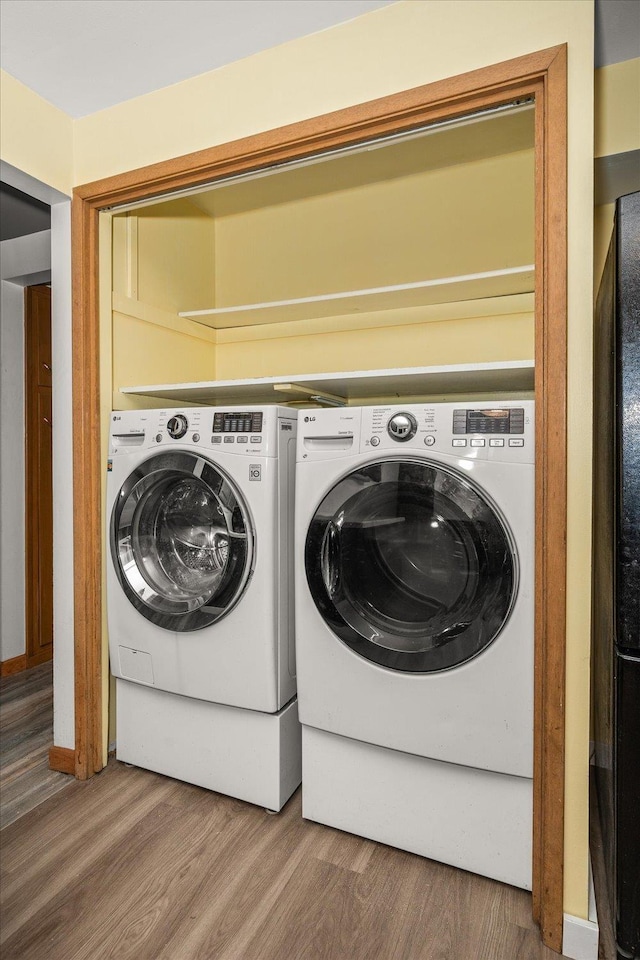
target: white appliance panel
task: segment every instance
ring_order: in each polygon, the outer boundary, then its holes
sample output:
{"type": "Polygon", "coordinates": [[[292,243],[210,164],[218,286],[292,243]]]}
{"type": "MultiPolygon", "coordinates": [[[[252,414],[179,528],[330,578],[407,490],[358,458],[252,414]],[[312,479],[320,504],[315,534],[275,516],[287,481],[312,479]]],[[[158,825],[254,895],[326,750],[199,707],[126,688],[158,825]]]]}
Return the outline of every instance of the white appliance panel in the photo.
{"type": "MultiPolygon", "coordinates": [[[[499,636],[478,656],[460,666],[432,674],[408,674],[371,663],[348,648],[330,629],[309,594],[301,536],[297,543],[296,586],[297,608],[297,664],[301,723],[343,735],[424,756],[526,777],[532,775],[533,751],[533,615],[534,611],[533,470],[523,463],[511,466],[507,484],[487,461],[464,460],[440,455],[439,460],[470,476],[501,510],[516,546],[519,572],[516,601],[499,636]]],[[[340,476],[354,468],[353,461],[331,461],[331,467],[316,461],[307,473],[298,466],[298,485],[307,492],[304,500],[297,500],[297,530],[306,530],[322,493],[340,476]]],[[[371,462],[371,452],[358,456],[358,463],[371,462]]]]}
{"type": "Polygon", "coordinates": [[[532,882],[532,780],[496,775],[481,770],[427,759],[353,740],[303,725],[302,740],[304,771],[303,796],[303,817],[529,890],[532,882]]]}
{"type": "Polygon", "coordinates": [[[288,557],[291,529],[293,461],[292,436],[295,440],[296,418],[288,408],[242,408],[238,412],[258,411],[263,415],[260,434],[213,434],[212,427],[217,408],[175,410],[129,411],[113,414],[107,493],[109,526],[112,509],[124,483],[137,467],[159,451],[184,452],[205,458],[230,477],[246,507],[254,538],[252,569],[241,596],[229,613],[209,626],[191,631],[166,630],[137,611],[122,590],[110,552],[107,559],[108,624],[112,671],[116,675],[184,696],[274,713],[295,694],[295,675],[292,671],[293,619],[290,610],[293,584],[279,573],[282,564],[291,565],[288,557]],[[175,439],[168,436],[167,423],[180,413],[187,420],[187,433],[175,439]],[[130,650],[151,658],[144,674],[132,670],[133,659],[130,650]],[[238,436],[246,436],[247,443],[238,443],[238,436]],[[224,443],[232,435],[233,443],[224,443]]]}
{"type": "Polygon", "coordinates": [[[534,410],[533,400],[395,405],[300,412],[298,439],[296,515],[296,641],[300,719],[303,725],[303,816],[529,889],[531,884],[534,610],[534,410]],[[500,616],[491,616],[493,598],[500,599],[500,616]],[[457,649],[456,657],[440,657],[445,649],[457,649]],[[449,592],[452,604],[439,603],[449,592]],[[483,641],[468,645],[474,635],[483,641]]]}

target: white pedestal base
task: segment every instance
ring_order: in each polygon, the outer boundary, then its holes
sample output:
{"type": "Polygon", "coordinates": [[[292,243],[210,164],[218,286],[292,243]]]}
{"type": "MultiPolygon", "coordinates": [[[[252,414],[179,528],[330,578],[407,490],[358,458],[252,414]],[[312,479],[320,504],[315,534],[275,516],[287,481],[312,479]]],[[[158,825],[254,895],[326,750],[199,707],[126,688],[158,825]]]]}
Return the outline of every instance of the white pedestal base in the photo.
{"type": "Polygon", "coordinates": [[[117,683],[117,741],[116,756],[120,760],[274,810],[279,810],[301,782],[301,749],[296,697],[274,715],[189,698],[119,679],[117,683]]]}
{"type": "Polygon", "coordinates": [[[303,763],[303,817],[529,890],[532,882],[532,780],[427,759],[343,737],[303,725],[302,743],[303,763]]]}

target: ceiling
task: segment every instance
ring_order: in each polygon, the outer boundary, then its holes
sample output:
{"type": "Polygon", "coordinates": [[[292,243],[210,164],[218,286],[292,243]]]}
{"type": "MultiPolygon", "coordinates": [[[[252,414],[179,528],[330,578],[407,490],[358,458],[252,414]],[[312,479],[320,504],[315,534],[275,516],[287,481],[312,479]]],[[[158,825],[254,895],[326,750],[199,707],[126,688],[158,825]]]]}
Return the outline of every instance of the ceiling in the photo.
{"type": "Polygon", "coordinates": [[[388,5],[392,0],[27,0],[2,0],[0,7],[0,64],[9,74],[75,119],[217,68],[303,36],[314,33],[388,5]]]}

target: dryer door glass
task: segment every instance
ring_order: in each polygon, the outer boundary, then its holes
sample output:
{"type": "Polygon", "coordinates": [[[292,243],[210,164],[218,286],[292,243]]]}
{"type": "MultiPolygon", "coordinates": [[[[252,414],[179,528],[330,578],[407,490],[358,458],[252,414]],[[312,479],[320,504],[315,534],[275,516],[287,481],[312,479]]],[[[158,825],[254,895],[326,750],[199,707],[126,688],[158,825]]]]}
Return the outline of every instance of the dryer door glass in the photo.
{"type": "Polygon", "coordinates": [[[203,457],[185,452],[170,452],[151,457],[134,471],[123,486],[112,513],[111,532],[112,557],[119,580],[128,598],[147,619],[168,629],[179,631],[197,630],[214,622],[230,611],[241,596],[251,571],[254,541],[247,510],[238,491],[223,471],[203,457]]]}
{"type": "Polygon", "coordinates": [[[344,477],[323,499],[309,527],[305,548],[306,576],[315,604],[332,631],[358,654],[374,662],[399,671],[426,673],[455,667],[475,657],[498,636],[512,609],[517,587],[517,562],[514,544],[496,509],[468,478],[435,462],[392,459],[369,465],[344,477]]]}

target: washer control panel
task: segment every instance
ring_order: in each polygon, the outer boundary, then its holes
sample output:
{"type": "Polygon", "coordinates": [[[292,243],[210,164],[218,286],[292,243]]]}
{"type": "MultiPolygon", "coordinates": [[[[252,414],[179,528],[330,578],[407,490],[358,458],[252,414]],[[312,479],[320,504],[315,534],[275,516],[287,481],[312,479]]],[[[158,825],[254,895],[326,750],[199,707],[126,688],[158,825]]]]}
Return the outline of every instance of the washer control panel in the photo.
{"type": "Polygon", "coordinates": [[[214,413],[213,426],[213,433],[252,434],[256,435],[262,433],[263,417],[263,411],[224,411],[214,413]]]}
{"type": "Polygon", "coordinates": [[[135,446],[145,450],[151,448],[177,449],[189,447],[246,456],[277,456],[281,430],[295,435],[297,423],[297,411],[274,405],[260,408],[243,406],[235,408],[189,407],[185,409],[167,409],[116,411],[111,414],[110,455],[131,452],[135,446]]]}
{"type": "Polygon", "coordinates": [[[181,414],[177,414],[168,420],[166,429],[170,437],[174,439],[178,439],[182,437],[187,433],[188,427],[188,421],[185,415],[181,414]]]}
{"type": "Polygon", "coordinates": [[[400,412],[393,415],[389,420],[387,424],[387,432],[392,439],[398,442],[407,442],[414,436],[417,430],[417,424],[416,419],[411,413],[405,412],[400,412]]]}

